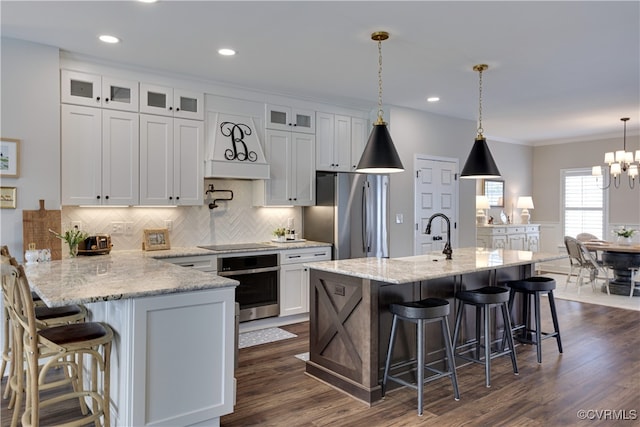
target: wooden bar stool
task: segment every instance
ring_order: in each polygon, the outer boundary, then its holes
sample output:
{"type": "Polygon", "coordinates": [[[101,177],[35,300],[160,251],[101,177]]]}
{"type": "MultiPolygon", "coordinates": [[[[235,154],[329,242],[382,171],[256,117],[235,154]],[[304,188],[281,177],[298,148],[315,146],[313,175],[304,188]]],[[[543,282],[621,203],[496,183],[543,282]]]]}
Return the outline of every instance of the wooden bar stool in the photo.
{"type": "Polygon", "coordinates": [[[542,364],[542,340],[555,337],[557,341],[559,353],[563,352],[556,309],[553,291],[556,287],[556,283],[554,279],[541,276],[535,276],[527,279],[508,282],[507,285],[510,289],[509,304],[509,309],[511,313],[516,293],[522,294],[524,299],[523,306],[522,317],[519,324],[514,324],[512,330],[515,334],[520,330],[520,334],[516,334],[516,339],[520,342],[530,344],[535,344],[537,352],[537,362],[542,364]],[[541,328],[540,295],[547,294],[554,328],[554,332],[543,332],[541,328]],[[534,308],[533,317],[534,315],[535,329],[529,328],[530,320],[530,301],[533,297],[534,308]],[[529,338],[533,332],[535,339],[533,340],[529,338]]]}
{"type": "MultiPolygon", "coordinates": [[[[106,426],[110,426],[110,354],[113,337],[113,331],[108,325],[97,322],[76,323],[40,329],[35,314],[35,309],[30,290],[23,268],[19,265],[17,278],[13,291],[9,296],[9,310],[15,333],[14,352],[24,354],[26,365],[26,379],[21,371],[10,384],[17,397],[15,408],[21,407],[22,391],[26,391],[25,411],[22,416],[21,421],[24,426],[39,426],[40,408],[53,407],[66,400],[79,398],[83,417],[66,425],[77,426],[93,423],[106,426]],[[49,369],[63,367],[68,380],[73,386],[72,391],[66,392],[53,398],[47,398],[39,392],[52,385],[45,382],[49,369]],[[91,362],[89,385],[88,389],[84,388],[82,361],[87,356],[91,362]],[[101,378],[102,390],[98,390],[98,370],[102,373],[101,378]],[[91,413],[86,409],[85,399],[91,402],[91,413]],[[39,361],[46,358],[45,363],[39,367],[39,361]]],[[[14,410],[13,425],[17,425],[17,411],[14,410]]]]}
{"type": "Polygon", "coordinates": [[[458,292],[455,297],[460,303],[457,311],[453,342],[456,351],[465,347],[475,344],[475,348],[465,349],[455,354],[462,359],[485,365],[485,379],[486,387],[490,387],[490,374],[491,360],[497,357],[509,354],[511,358],[514,374],[518,375],[518,370],[512,335],[510,318],[508,308],[509,290],[505,288],[488,286],[475,290],[458,292]],[[503,345],[501,350],[492,351],[490,324],[490,310],[493,307],[501,309],[504,326],[504,334],[509,345],[506,351],[503,345]],[[466,305],[473,305],[476,309],[476,338],[457,347],[457,344],[461,329],[463,313],[466,305]],[[481,354],[481,339],[484,335],[484,355],[481,354]],[[481,318],[484,313],[484,328],[481,330],[481,318]],[[472,357],[465,355],[475,350],[476,356],[472,357]]]}
{"type": "Polygon", "coordinates": [[[454,391],[454,400],[460,400],[449,326],[447,317],[450,311],[449,302],[443,299],[435,298],[429,298],[419,301],[390,304],[389,308],[393,316],[392,325],[381,390],[384,398],[388,379],[418,391],[418,415],[423,415],[423,389],[425,383],[444,377],[450,377],[454,391]],[[416,365],[417,375],[415,384],[406,381],[398,375],[390,375],[391,363],[399,319],[417,324],[417,358],[394,365],[393,369],[416,365]],[[424,333],[424,324],[440,321],[445,348],[447,371],[442,371],[425,365],[424,350],[425,346],[424,333]],[[425,369],[435,373],[425,379],[425,369]]]}

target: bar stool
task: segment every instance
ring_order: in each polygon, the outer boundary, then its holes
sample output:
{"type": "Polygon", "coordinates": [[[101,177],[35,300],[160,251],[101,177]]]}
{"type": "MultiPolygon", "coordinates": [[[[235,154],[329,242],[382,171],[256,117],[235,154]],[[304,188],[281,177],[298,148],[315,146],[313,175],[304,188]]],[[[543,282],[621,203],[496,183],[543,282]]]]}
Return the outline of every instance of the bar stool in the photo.
{"type": "Polygon", "coordinates": [[[508,310],[509,290],[505,288],[488,286],[475,290],[458,292],[455,297],[460,303],[457,311],[453,342],[456,351],[461,348],[475,344],[476,357],[467,356],[466,353],[473,351],[473,347],[455,354],[462,359],[485,365],[485,373],[486,387],[490,387],[490,372],[491,360],[497,357],[509,354],[511,358],[514,374],[518,375],[518,370],[513,341],[510,318],[508,310]],[[490,310],[493,306],[501,308],[504,325],[504,334],[509,345],[506,351],[502,345],[502,349],[492,352],[491,345],[490,318],[490,310]],[[457,344],[462,322],[463,313],[466,305],[472,305],[476,307],[476,339],[459,346],[457,344]],[[482,332],[484,332],[484,359],[480,353],[482,332]],[[484,312],[484,331],[481,330],[481,317],[484,312]]]}
{"type": "Polygon", "coordinates": [[[429,298],[414,302],[407,302],[390,304],[389,308],[393,316],[392,325],[381,390],[384,398],[388,379],[418,391],[418,415],[423,415],[423,389],[425,383],[444,377],[450,377],[453,387],[455,400],[460,400],[452,344],[450,338],[450,330],[447,317],[450,311],[449,302],[443,299],[435,298],[429,298]],[[417,374],[416,384],[410,383],[397,376],[389,374],[397,330],[398,320],[408,321],[417,324],[417,358],[403,362],[393,367],[398,368],[416,364],[417,374]],[[442,371],[429,366],[425,366],[424,357],[424,324],[440,320],[445,347],[447,371],[442,371]],[[435,374],[425,378],[424,373],[425,368],[435,374]]]}
{"type": "Polygon", "coordinates": [[[509,299],[509,311],[511,312],[513,306],[516,293],[522,293],[524,298],[522,316],[520,324],[513,325],[512,332],[522,331],[516,338],[519,342],[536,345],[538,363],[542,363],[542,353],[541,344],[544,339],[556,337],[559,353],[563,353],[558,321],[553,291],[556,287],[556,283],[554,279],[540,276],[534,276],[523,280],[519,280],[507,282],[507,286],[510,288],[509,299]],[[540,301],[540,296],[547,293],[554,329],[553,333],[543,332],[541,328],[540,301]],[[531,297],[533,296],[535,329],[530,329],[530,317],[529,310],[531,297]],[[535,340],[528,338],[531,333],[535,333],[535,340]]]}

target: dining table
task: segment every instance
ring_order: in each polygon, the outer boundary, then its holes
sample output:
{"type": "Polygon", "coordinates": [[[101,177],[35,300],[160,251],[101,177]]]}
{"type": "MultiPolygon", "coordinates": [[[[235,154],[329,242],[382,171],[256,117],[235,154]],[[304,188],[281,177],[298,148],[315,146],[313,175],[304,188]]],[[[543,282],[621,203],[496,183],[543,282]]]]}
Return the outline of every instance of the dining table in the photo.
{"type": "MultiPolygon", "coordinates": [[[[597,240],[583,242],[584,246],[591,251],[596,251],[601,254],[600,258],[603,264],[612,270],[613,274],[613,278],[609,281],[609,288],[611,294],[630,296],[631,290],[631,284],[632,268],[640,268],[640,243],[622,244],[621,243],[597,240]]],[[[633,297],[640,297],[640,288],[635,287],[633,297]]],[[[606,288],[602,292],[606,292],[606,288]]]]}

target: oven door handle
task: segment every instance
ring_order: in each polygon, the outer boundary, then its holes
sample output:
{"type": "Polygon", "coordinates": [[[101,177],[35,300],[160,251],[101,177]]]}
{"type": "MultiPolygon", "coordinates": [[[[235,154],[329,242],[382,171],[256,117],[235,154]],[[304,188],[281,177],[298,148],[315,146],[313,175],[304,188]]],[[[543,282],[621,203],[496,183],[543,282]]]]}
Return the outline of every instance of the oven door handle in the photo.
{"type": "Polygon", "coordinates": [[[231,276],[251,274],[269,272],[281,270],[279,266],[276,267],[261,268],[245,270],[229,271],[219,271],[216,273],[220,276],[231,276]]]}

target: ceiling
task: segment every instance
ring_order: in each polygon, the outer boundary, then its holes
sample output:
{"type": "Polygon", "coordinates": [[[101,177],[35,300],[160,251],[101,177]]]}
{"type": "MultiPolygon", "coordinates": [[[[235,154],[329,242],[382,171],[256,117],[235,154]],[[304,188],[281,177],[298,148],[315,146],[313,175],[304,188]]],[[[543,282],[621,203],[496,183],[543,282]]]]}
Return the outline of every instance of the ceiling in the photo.
{"type": "Polygon", "coordinates": [[[222,84],[376,110],[378,90],[378,52],[370,34],[381,29],[390,32],[390,39],[383,43],[383,103],[472,120],[478,118],[478,73],[472,70],[473,64],[486,63],[490,68],[483,73],[483,127],[487,138],[530,145],[622,135],[621,117],[630,117],[626,135],[640,134],[640,1],[495,1],[165,1],[149,4],[132,1],[1,1],[1,35],[55,46],[67,51],[122,64],[222,84]],[[105,45],[96,39],[102,32],[118,36],[123,41],[116,45],[105,45]],[[216,52],[219,47],[233,47],[238,53],[233,57],[220,57],[216,52]],[[440,96],[439,103],[426,103],[427,96],[440,96]]]}

